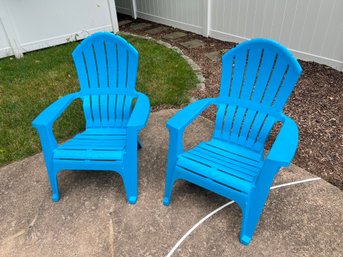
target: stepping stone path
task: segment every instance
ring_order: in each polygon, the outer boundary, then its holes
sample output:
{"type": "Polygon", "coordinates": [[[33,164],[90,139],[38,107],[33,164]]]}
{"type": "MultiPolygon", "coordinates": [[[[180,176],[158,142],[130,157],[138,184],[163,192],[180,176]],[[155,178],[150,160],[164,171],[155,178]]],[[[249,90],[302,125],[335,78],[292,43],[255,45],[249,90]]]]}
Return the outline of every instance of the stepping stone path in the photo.
{"type": "Polygon", "coordinates": [[[213,61],[220,61],[222,53],[218,51],[213,51],[215,52],[210,52],[205,54],[206,57],[213,61]]]}
{"type": "Polygon", "coordinates": [[[132,22],[132,20],[123,20],[118,23],[119,26],[123,26],[132,22]]]}
{"type": "Polygon", "coordinates": [[[149,27],[153,25],[149,23],[136,23],[138,24],[134,24],[129,27],[133,30],[141,30],[149,27]]]}
{"type": "Polygon", "coordinates": [[[157,34],[166,30],[168,28],[161,26],[159,27],[157,27],[146,31],[147,33],[152,34],[157,34]]]}
{"type": "Polygon", "coordinates": [[[197,48],[205,45],[204,42],[198,39],[193,40],[182,43],[181,44],[181,45],[189,49],[197,48]]]}
{"type": "Polygon", "coordinates": [[[167,34],[163,36],[163,38],[169,40],[173,40],[181,38],[187,35],[186,33],[182,32],[172,32],[174,33],[167,34]]]}

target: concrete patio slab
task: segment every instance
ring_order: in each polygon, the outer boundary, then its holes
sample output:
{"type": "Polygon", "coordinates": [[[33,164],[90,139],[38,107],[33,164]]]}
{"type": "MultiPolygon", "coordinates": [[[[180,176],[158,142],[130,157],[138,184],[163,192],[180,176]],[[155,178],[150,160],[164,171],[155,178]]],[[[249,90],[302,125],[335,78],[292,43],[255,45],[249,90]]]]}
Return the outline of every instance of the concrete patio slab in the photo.
{"type": "Polygon", "coordinates": [[[167,27],[161,26],[159,27],[157,27],[146,31],[147,33],[155,35],[153,34],[157,34],[162,32],[168,29],[167,27]]]}
{"type": "Polygon", "coordinates": [[[193,40],[181,43],[180,44],[185,47],[189,49],[197,48],[205,45],[206,44],[202,41],[198,39],[195,39],[193,40]]]}
{"type": "Polygon", "coordinates": [[[167,34],[163,36],[164,39],[171,40],[175,40],[186,36],[187,34],[183,32],[172,32],[174,33],[167,34]]]}
{"type": "Polygon", "coordinates": [[[148,28],[152,26],[152,24],[148,23],[139,23],[135,24],[132,24],[130,27],[131,29],[136,30],[142,30],[148,28]]]}
{"type": "MultiPolygon", "coordinates": [[[[139,151],[139,198],[135,205],[128,205],[120,176],[110,172],[63,171],[59,176],[61,200],[53,204],[42,153],[0,168],[0,256],[103,256],[166,256],[182,236],[195,224],[205,216],[229,201],[229,200],[184,181],[175,182],[171,204],[168,208],[162,205],[168,142],[168,134],[165,123],[177,110],[164,110],[151,114],[148,125],[141,135],[144,148],[139,151]]],[[[322,180],[274,189],[270,193],[265,209],[251,244],[247,247],[239,243],[239,234],[241,222],[241,213],[236,203],[228,206],[204,222],[186,238],[175,251],[172,256],[334,256],[343,256],[343,230],[342,226],[343,208],[343,192],[322,180]]],[[[186,130],[184,141],[185,148],[190,148],[202,140],[209,138],[213,129],[213,123],[206,119],[200,118],[186,130]]],[[[279,172],[274,184],[280,184],[315,177],[302,169],[292,166],[279,172]]]]}

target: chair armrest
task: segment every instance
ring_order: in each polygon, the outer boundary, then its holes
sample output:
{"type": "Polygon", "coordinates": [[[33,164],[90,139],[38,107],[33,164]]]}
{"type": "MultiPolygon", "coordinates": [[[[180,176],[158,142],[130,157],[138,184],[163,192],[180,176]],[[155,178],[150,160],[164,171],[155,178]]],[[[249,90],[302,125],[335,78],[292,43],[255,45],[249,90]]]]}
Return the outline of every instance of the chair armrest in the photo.
{"type": "Polygon", "coordinates": [[[128,122],[127,127],[130,128],[139,130],[145,127],[150,113],[150,104],[149,100],[147,96],[141,93],[138,93],[138,96],[137,101],[132,112],[128,122]]]}
{"type": "Polygon", "coordinates": [[[176,113],[173,117],[169,119],[166,125],[168,129],[174,129],[182,131],[195,119],[210,105],[214,103],[215,98],[207,98],[205,99],[199,100],[192,103],[187,106],[176,113]]]}
{"type": "Polygon", "coordinates": [[[283,114],[284,123],[265,161],[269,163],[273,163],[280,167],[288,167],[292,160],[296,151],[298,143],[298,128],[295,122],[290,118],[284,115],[283,114]]]}
{"type": "Polygon", "coordinates": [[[172,163],[177,155],[183,152],[183,144],[182,140],[184,131],[187,126],[194,120],[210,105],[214,103],[215,98],[207,98],[205,99],[199,100],[190,104],[186,107],[182,109],[178,112],[171,118],[167,122],[166,126],[169,130],[170,136],[169,142],[168,159],[168,163],[170,158],[172,163]]]}
{"type": "Polygon", "coordinates": [[[79,97],[79,93],[72,93],[74,94],[69,94],[59,99],[53,103],[49,106],[34,119],[32,123],[32,126],[38,129],[40,127],[45,127],[47,126],[52,127],[52,126],[55,121],[63,112],[72,102],[73,101],[79,97]]]}

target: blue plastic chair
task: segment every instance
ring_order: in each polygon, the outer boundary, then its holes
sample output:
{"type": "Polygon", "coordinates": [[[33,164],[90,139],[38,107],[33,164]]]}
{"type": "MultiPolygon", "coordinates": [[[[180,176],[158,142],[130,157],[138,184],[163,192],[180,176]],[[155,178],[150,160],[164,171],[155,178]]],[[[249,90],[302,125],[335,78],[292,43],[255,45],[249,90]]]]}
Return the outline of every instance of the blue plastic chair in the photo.
{"type": "Polygon", "coordinates": [[[133,204],[137,201],[138,187],[137,156],[137,146],[141,147],[138,137],[139,131],[145,127],[150,111],[150,104],[148,98],[135,90],[138,65],[138,52],[134,47],[121,37],[107,32],[100,32],[87,37],[72,53],[80,84],[80,91],[60,98],[43,111],[32,123],[39,133],[52,192],[52,201],[59,201],[59,194],[57,176],[61,170],[108,170],[118,172],[122,177],[129,203],[133,204]],[[58,145],[53,134],[52,127],[54,122],[71,103],[78,98],[82,99],[86,125],[85,131],[77,135],[65,143],[58,145]]]}
{"type": "Polygon", "coordinates": [[[176,180],[183,179],[235,201],[241,207],[243,216],[240,237],[241,243],[248,245],[251,240],[267,198],[273,180],[280,167],[289,165],[295,153],[298,142],[298,130],[294,121],[281,112],[302,71],[300,65],[287,49],[274,41],[266,39],[253,39],[240,44],[222,57],[222,77],[219,97],[200,100],[191,104],[174,115],[167,123],[170,134],[164,205],[169,205],[173,185],[176,180]],[[201,143],[189,151],[184,151],[182,141],[184,130],[194,119],[210,105],[217,105],[217,112],[214,132],[211,141],[201,143]],[[264,159],[264,146],[267,138],[276,122],[284,123],[268,155],[264,159]]]}

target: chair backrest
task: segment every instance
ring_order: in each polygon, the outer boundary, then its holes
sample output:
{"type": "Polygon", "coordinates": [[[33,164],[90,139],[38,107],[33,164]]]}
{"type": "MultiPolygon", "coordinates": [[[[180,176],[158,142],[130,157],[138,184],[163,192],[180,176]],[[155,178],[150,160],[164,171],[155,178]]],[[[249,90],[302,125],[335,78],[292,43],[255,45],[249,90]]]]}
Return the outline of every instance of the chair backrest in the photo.
{"type": "Polygon", "coordinates": [[[108,127],[124,127],[130,116],[135,89],[138,64],[138,53],[136,49],[124,39],[118,36],[108,32],[98,32],[88,37],[78,45],[72,54],[80,83],[82,99],[83,99],[83,107],[86,119],[86,124],[87,128],[108,127]]]}
{"type": "Polygon", "coordinates": [[[287,49],[275,41],[267,39],[256,38],[240,44],[236,47],[225,54],[222,59],[222,74],[218,108],[215,131],[213,137],[219,139],[235,143],[241,145],[258,152],[263,152],[265,142],[274,124],[281,116],[282,110],[296,83],[302,71],[301,67],[297,61],[287,49]]]}

